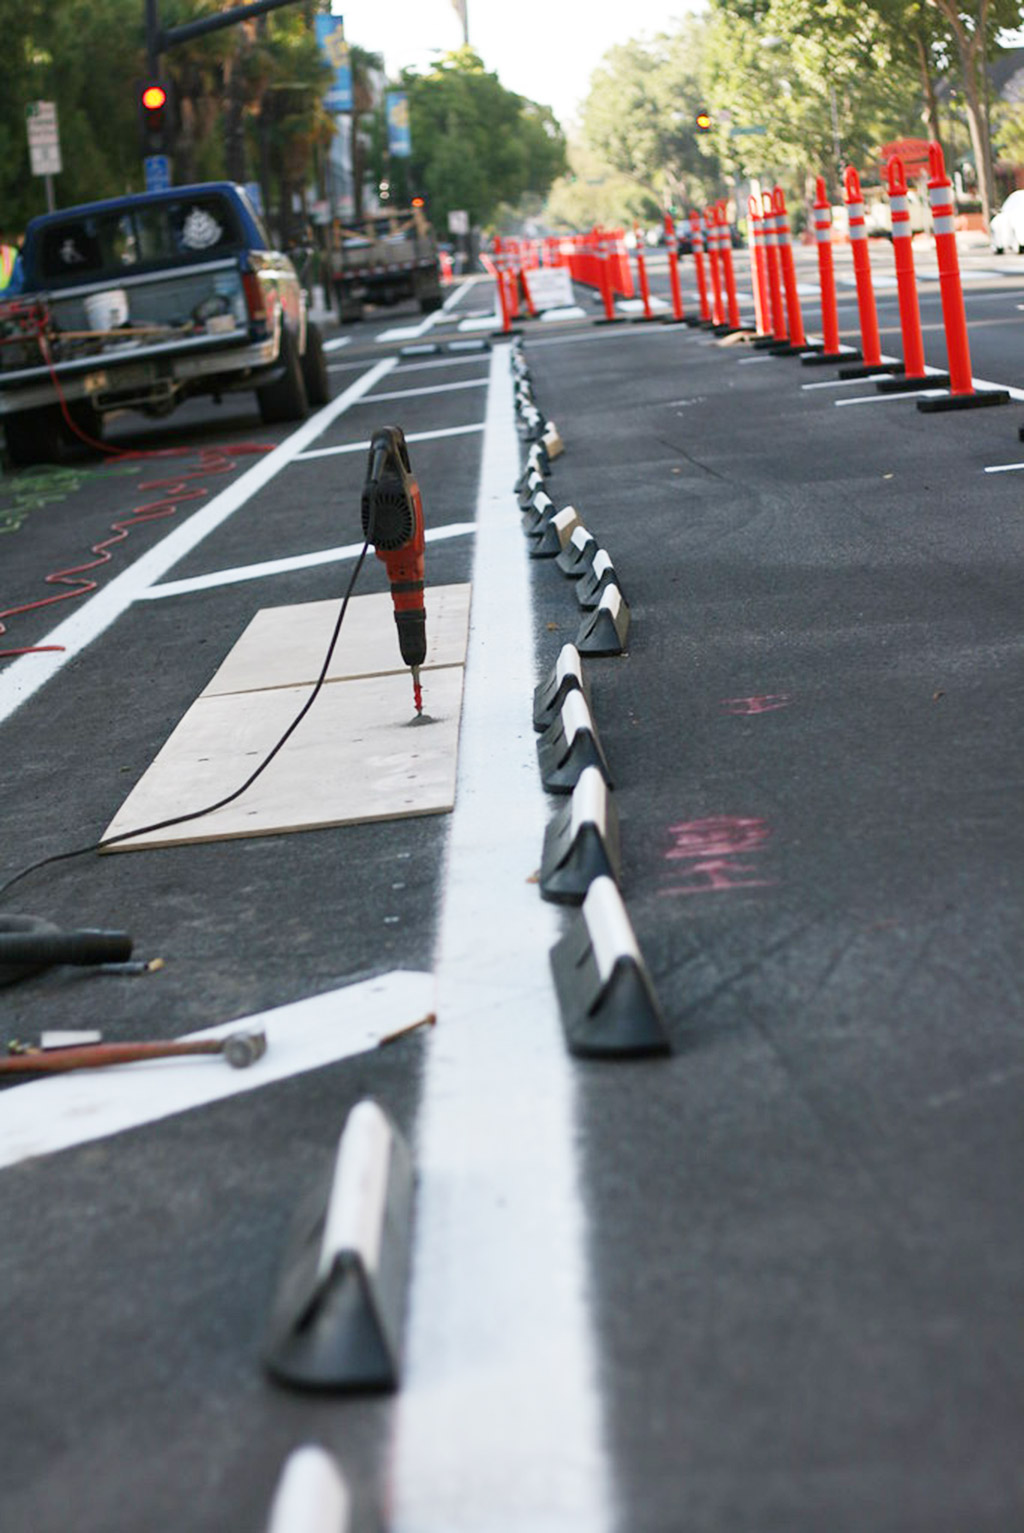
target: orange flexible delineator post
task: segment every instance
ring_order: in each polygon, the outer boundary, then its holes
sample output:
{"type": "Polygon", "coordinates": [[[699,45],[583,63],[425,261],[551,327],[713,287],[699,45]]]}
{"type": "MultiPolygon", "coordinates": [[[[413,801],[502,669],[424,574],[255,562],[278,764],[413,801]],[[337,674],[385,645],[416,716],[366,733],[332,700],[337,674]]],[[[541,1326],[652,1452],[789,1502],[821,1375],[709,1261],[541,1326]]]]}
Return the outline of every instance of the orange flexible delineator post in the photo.
{"type": "Polygon", "coordinates": [[[721,258],[727,310],[727,322],[732,332],[742,329],[732,254],[731,235],[725,202],[718,202],[716,206],[716,215],[721,243],[721,258]]]}
{"type": "Polygon", "coordinates": [[[648,322],[654,319],[650,298],[650,291],[643,245],[643,236],[639,224],[635,222],[634,227],[635,248],[638,280],[643,306],[643,313],[642,320],[648,322]]]}
{"type": "Polygon", "coordinates": [[[822,344],[813,348],[812,354],[805,354],[802,360],[804,365],[824,364],[844,359],[854,361],[860,357],[860,352],[851,348],[843,349],[840,342],[832,244],[832,226],[831,207],[827,194],[825,179],[820,175],[816,180],[816,193],[814,205],[814,229],[818,260],[822,323],[822,344]]]}
{"type": "Polygon", "coordinates": [[[755,320],[758,341],[772,340],[770,319],[766,257],[762,216],[758,199],[752,195],[748,199],[748,243],[750,255],[752,284],[755,304],[755,320]]]}
{"type": "Polygon", "coordinates": [[[887,177],[891,219],[892,241],[896,274],[904,360],[904,375],[880,380],[875,384],[879,392],[892,393],[918,389],[922,383],[939,388],[949,386],[949,374],[927,373],[924,351],[912,245],[908,192],[903,161],[896,155],[887,164],[887,177]]]}
{"type": "Polygon", "coordinates": [[[943,154],[938,142],[929,144],[929,192],[938,266],[950,381],[950,393],[944,396],[917,400],[918,409],[927,413],[1009,403],[1009,393],[1005,390],[975,390],[973,385],[963,296],[955,232],[955,216],[952,186],[945,170],[943,154]]]}
{"type": "Polygon", "coordinates": [[[772,194],[772,201],[782,280],[784,287],[789,345],[793,352],[801,352],[807,347],[799,299],[788,217],[782,188],[776,185],[772,194]]]}
{"type": "Polygon", "coordinates": [[[501,312],[502,327],[500,333],[507,335],[511,333],[511,318],[505,281],[505,256],[501,239],[496,237],[494,244],[494,259],[496,290],[501,312]]]}
{"type": "Polygon", "coordinates": [[[684,317],[678,261],[678,241],[673,216],[667,211],[664,216],[665,241],[668,254],[668,266],[673,313],[671,319],[666,318],[665,323],[683,323],[684,317]]]}
{"type": "Polygon", "coordinates": [[[778,256],[778,244],[775,228],[775,218],[771,194],[762,193],[762,221],[768,282],[770,321],[773,339],[777,344],[786,344],[788,340],[785,323],[778,256]]]}
{"type": "Polygon", "coordinates": [[[689,224],[691,244],[698,290],[698,299],[699,317],[694,323],[708,327],[712,322],[711,310],[708,295],[704,256],[704,242],[700,214],[691,208],[689,224]]]}
{"type": "Polygon", "coordinates": [[[597,251],[599,271],[599,283],[604,309],[604,315],[594,322],[601,325],[620,323],[622,318],[615,313],[613,290],[613,276],[611,268],[612,255],[608,245],[608,240],[603,232],[598,235],[597,251]]]}
{"type": "Polygon", "coordinates": [[[844,173],[844,197],[846,205],[857,296],[863,362],[852,367],[840,367],[840,378],[847,379],[871,376],[881,372],[902,373],[902,363],[886,363],[882,361],[876,307],[870,263],[864,205],[859,174],[853,166],[848,166],[844,173]]]}
{"type": "Polygon", "coordinates": [[[721,259],[720,241],[716,223],[714,207],[707,207],[703,215],[704,239],[708,254],[712,288],[712,323],[716,330],[726,329],[725,317],[722,302],[722,291],[720,263],[721,259]]]}

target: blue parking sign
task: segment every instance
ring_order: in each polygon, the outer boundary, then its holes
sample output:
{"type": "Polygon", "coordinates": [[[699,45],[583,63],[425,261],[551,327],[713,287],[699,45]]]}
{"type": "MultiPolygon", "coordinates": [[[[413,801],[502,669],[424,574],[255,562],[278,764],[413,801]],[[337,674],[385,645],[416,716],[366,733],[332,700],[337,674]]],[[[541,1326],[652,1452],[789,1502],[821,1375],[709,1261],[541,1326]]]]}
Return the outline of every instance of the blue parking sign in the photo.
{"type": "Polygon", "coordinates": [[[144,158],[145,187],[146,191],[160,191],[169,189],[171,182],[169,157],[165,155],[154,155],[144,158]]]}

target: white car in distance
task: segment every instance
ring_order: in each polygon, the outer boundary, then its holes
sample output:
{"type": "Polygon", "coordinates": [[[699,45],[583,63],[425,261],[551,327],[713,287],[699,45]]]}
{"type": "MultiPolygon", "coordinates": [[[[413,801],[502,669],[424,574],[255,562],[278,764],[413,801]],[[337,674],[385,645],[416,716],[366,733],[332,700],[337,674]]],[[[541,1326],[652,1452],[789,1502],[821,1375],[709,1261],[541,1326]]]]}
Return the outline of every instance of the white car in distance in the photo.
{"type": "Polygon", "coordinates": [[[1020,253],[1024,248],[1024,188],[1013,192],[1007,198],[1000,209],[992,218],[990,224],[990,248],[995,254],[1010,253],[1020,253]]]}

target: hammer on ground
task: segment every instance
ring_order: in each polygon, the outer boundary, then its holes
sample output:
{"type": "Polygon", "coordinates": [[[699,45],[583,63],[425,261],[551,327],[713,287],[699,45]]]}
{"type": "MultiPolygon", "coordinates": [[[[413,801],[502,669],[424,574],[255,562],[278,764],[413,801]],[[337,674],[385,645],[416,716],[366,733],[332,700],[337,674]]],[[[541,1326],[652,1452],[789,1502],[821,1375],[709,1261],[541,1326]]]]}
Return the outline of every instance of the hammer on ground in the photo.
{"type": "Polygon", "coordinates": [[[28,1048],[0,1061],[0,1075],[28,1073],[55,1073],[78,1069],[133,1063],[146,1060],[199,1055],[221,1055],[234,1069],[247,1068],[266,1052],[266,1034],[261,1030],[242,1030],[223,1038],[198,1040],[165,1040],[119,1043],[98,1043],[54,1049],[28,1048]]]}

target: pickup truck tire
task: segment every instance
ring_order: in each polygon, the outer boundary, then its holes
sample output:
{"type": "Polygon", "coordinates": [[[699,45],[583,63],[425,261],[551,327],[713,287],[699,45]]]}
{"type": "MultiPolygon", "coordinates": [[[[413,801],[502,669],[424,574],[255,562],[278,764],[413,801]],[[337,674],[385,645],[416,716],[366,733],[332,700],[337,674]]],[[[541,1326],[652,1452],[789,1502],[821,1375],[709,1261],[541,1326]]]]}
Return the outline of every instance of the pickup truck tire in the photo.
{"type": "Polygon", "coordinates": [[[256,390],[261,419],[266,424],[285,423],[305,419],[309,412],[309,404],[301,363],[295,342],[290,332],[286,330],[282,332],[279,360],[284,369],[282,376],[275,381],[256,390]]]}
{"type": "Polygon", "coordinates": [[[65,456],[66,428],[58,405],[51,405],[42,408],[14,413],[5,417],[3,422],[7,456],[13,466],[19,467],[42,463],[58,463],[65,456]]]}
{"type": "Polygon", "coordinates": [[[326,358],[324,351],[322,335],[318,326],[314,323],[308,323],[306,350],[302,360],[302,370],[308,402],[312,406],[318,408],[328,403],[330,395],[326,358]]]}

